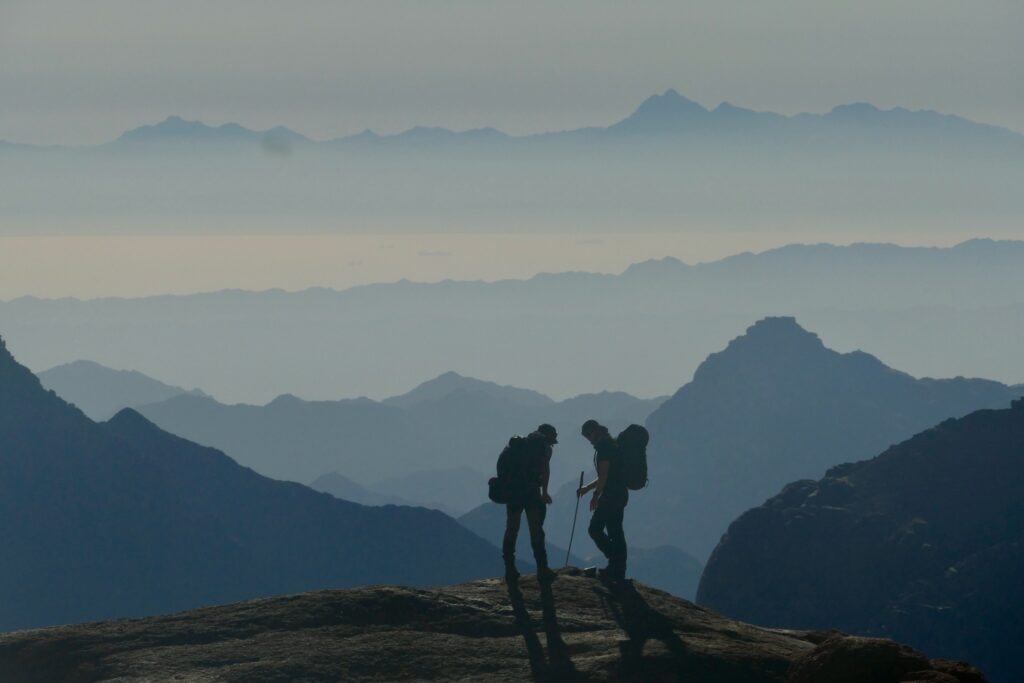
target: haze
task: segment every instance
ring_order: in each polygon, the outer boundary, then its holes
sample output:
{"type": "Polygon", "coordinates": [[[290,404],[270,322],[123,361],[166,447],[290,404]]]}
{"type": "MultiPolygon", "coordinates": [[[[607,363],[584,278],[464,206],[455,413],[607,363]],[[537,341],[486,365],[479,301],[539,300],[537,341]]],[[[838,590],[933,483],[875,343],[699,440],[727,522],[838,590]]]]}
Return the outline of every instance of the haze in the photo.
{"type": "Polygon", "coordinates": [[[803,111],[821,112],[843,102],[869,101],[879,106],[934,109],[1023,131],[1024,90],[1018,86],[1024,60],[1019,38],[1024,31],[1024,5],[1014,0],[918,0],[823,3],[810,0],[694,2],[500,2],[410,1],[303,2],[163,0],[141,3],[124,0],[34,2],[5,0],[0,7],[0,139],[41,144],[92,144],[110,141],[124,130],[174,114],[215,124],[233,121],[260,130],[283,124],[319,140],[362,131],[395,132],[419,125],[461,129],[490,126],[515,134],[608,124],[627,116],[643,98],[671,87],[710,107],[722,102],[791,114],[803,111]]]}

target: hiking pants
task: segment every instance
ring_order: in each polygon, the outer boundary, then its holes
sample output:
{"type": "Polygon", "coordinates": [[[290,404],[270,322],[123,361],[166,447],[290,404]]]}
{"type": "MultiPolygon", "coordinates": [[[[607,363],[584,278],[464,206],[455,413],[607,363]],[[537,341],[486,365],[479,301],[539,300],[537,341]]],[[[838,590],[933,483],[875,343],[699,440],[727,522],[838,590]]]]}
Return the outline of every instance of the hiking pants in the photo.
{"type": "Polygon", "coordinates": [[[546,506],[540,499],[522,504],[507,504],[507,520],[502,549],[505,563],[507,567],[514,567],[516,546],[523,511],[525,511],[530,535],[531,545],[538,570],[548,568],[548,563],[543,526],[546,516],[546,506]]]}
{"type": "Polygon", "coordinates": [[[619,578],[624,578],[626,566],[627,550],[623,527],[624,507],[615,505],[599,505],[593,515],[588,530],[590,536],[598,548],[607,558],[609,571],[619,578]]]}

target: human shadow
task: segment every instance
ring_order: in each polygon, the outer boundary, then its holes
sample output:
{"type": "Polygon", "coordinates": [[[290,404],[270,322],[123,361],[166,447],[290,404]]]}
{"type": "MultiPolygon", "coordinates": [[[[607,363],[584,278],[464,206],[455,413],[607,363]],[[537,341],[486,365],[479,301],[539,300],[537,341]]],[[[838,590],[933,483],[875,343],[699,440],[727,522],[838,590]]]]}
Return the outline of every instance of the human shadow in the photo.
{"type": "Polygon", "coordinates": [[[543,681],[565,681],[582,680],[569,656],[568,648],[562,637],[557,618],[557,612],[553,593],[550,584],[541,582],[539,591],[543,624],[547,646],[546,654],[534,629],[532,620],[526,606],[523,594],[519,586],[513,583],[507,586],[509,597],[517,623],[522,633],[527,650],[531,670],[534,680],[543,681]]]}
{"type": "Polygon", "coordinates": [[[626,681],[676,681],[688,679],[692,676],[692,680],[706,680],[703,663],[690,652],[676,633],[670,619],[651,607],[629,581],[595,589],[613,619],[627,635],[627,640],[620,643],[620,658],[619,679],[626,681]],[[668,653],[668,658],[643,658],[644,645],[650,640],[657,640],[664,645],[668,653]]]}

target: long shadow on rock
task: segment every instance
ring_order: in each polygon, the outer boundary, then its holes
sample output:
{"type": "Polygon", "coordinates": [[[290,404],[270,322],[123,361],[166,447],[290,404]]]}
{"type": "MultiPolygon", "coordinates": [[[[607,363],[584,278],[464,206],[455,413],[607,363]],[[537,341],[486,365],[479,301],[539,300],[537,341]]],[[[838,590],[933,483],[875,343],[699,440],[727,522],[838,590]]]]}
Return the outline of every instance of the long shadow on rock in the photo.
{"type": "Polygon", "coordinates": [[[512,584],[507,587],[510,601],[517,623],[522,633],[529,658],[531,671],[535,680],[542,681],[564,681],[581,680],[581,676],[573,664],[568,654],[568,648],[561,635],[553,593],[549,584],[541,584],[540,593],[542,617],[547,643],[547,657],[536,633],[522,593],[518,585],[512,584]]]}
{"type": "Polygon", "coordinates": [[[635,682],[662,681],[714,681],[718,683],[748,683],[763,679],[752,675],[751,671],[737,663],[691,651],[677,634],[671,619],[651,607],[630,581],[607,586],[595,587],[595,591],[612,617],[627,636],[627,640],[620,644],[619,680],[635,682]],[[651,652],[644,656],[645,645],[652,640],[664,645],[665,653],[651,652]]]}

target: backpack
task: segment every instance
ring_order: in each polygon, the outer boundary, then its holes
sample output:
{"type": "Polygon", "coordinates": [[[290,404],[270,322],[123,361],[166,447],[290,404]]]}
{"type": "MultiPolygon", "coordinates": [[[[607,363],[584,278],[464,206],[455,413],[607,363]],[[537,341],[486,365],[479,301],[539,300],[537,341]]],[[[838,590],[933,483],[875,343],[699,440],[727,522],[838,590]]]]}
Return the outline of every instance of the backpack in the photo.
{"type": "Polygon", "coordinates": [[[488,497],[494,502],[504,504],[511,502],[517,492],[522,490],[526,484],[529,447],[528,438],[513,435],[499,456],[497,463],[497,477],[490,478],[488,482],[488,497]]]}
{"type": "Polygon", "coordinates": [[[626,487],[632,490],[640,490],[648,484],[648,473],[646,448],[649,441],[649,432],[642,426],[632,423],[615,438],[621,455],[623,473],[626,487]]]}

